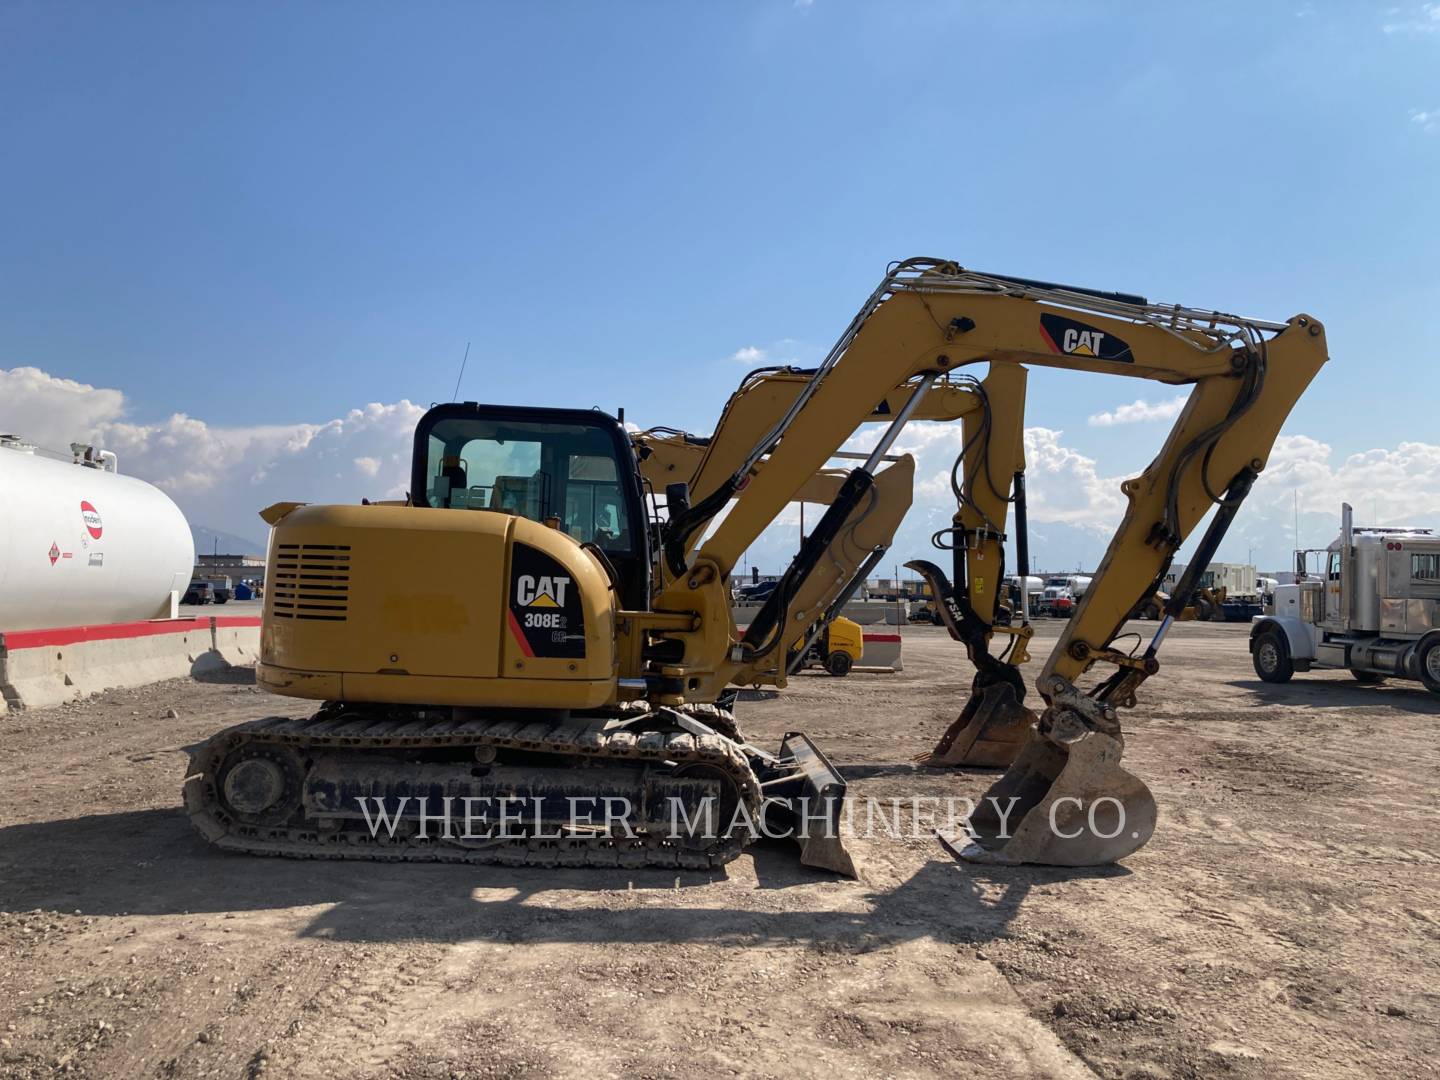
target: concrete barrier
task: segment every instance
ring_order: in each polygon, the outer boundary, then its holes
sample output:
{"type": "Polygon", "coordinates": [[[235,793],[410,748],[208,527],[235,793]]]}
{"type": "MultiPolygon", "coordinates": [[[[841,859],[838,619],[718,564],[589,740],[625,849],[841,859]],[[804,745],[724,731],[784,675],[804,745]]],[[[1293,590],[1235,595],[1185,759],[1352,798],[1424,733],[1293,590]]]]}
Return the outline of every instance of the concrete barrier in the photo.
{"type": "Polygon", "coordinates": [[[224,663],[234,667],[251,666],[258,662],[260,617],[250,616],[215,616],[210,619],[213,631],[212,650],[224,663]]]}
{"type": "Polygon", "coordinates": [[[0,633],[0,693],[8,710],[39,707],[75,700],[112,688],[132,687],[172,678],[184,677],[232,666],[253,664],[259,649],[259,617],[196,617],[188,618],[0,633]]]}
{"type": "Polygon", "coordinates": [[[899,633],[865,632],[863,636],[862,656],[856,670],[882,670],[903,671],[902,654],[902,638],[899,633]]]}

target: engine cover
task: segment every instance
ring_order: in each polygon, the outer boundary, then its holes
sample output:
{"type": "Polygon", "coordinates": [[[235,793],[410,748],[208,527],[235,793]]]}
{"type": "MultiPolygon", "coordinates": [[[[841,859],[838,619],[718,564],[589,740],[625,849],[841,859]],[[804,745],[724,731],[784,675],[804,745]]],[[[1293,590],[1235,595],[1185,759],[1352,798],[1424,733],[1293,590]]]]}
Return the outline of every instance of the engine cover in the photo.
{"type": "Polygon", "coordinates": [[[597,561],[568,536],[530,520],[496,511],[393,506],[298,506],[273,522],[257,682],[272,693],[315,699],[420,704],[592,709],[616,699],[613,599],[608,579],[597,561]]]}

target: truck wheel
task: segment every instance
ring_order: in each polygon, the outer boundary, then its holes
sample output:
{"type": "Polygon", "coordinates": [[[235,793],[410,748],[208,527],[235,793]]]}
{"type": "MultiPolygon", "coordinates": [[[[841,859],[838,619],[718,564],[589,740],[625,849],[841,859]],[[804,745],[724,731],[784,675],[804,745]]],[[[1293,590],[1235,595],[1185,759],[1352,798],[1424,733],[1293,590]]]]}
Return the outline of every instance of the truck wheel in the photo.
{"type": "Polygon", "coordinates": [[[1146,620],[1155,621],[1160,619],[1160,608],[1154,601],[1150,601],[1144,608],[1141,617],[1146,620]]]}
{"type": "Polygon", "coordinates": [[[1416,656],[1418,672],[1422,683],[1433,695],[1440,696],[1440,638],[1433,638],[1421,646],[1416,656]]]}
{"type": "Polygon", "coordinates": [[[827,656],[825,663],[826,670],[833,676],[842,677],[848,675],[852,669],[853,661],[849,654],[844,652],[833,652],[827,656]]]}
{"type": "Polygon", "coordinates": [[[1384,682],[1385,676],[1381,674],[1372,672],[1351,669],[1351,673],[1355,680],[1363,685],[1375,685],[1384,682]]]}
{"type": "Polygon", "coordinates": [[[1288,644],[1281,632],[1275,629],[1268,629],[1261,632],[1255,639],[1252,649],[1252,660],[1254,669],[1259,678],[1268,683],[1281,684],[1290,681],[1294,673],[1294,669],[1288,644]]]}

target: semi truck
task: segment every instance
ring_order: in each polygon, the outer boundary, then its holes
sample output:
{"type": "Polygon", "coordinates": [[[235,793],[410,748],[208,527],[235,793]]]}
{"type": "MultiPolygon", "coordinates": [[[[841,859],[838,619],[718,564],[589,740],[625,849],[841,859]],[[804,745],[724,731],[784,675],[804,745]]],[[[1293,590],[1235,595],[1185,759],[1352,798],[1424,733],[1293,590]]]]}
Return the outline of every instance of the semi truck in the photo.
{"type": "Polygon", "coordinates": [[[1256,675],[1268,683],[1288,682],[1295,672],[1325,669],[1348,669],[1360,683],[1372,684],[1390,677],[1418,680],[1434,695],[1440,698],[1440,536],[1425,528],[1355,527],[1351,506],[1343,504],[1339,537],[1326,548],[1296,551],[1296,582],[1275,587],[1275,612],[1252,620],[1250,650],[1256,675]]]}

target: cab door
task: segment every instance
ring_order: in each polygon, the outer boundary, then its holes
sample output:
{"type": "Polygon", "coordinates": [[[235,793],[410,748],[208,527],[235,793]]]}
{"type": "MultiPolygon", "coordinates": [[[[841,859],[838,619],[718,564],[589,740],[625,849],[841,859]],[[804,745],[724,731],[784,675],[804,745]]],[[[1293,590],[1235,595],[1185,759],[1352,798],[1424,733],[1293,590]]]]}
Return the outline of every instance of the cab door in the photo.
{"type": "Polygon", "coordinates": [[[1333,549],[1327,552],[1322,593],[1323,608],[1318,624],[1330,631],[1343,631],[1348,629],[1349,619],[1348,606],[1349,584],[1345,579],[1346,560],[1341,550],[1333,549]]]}

